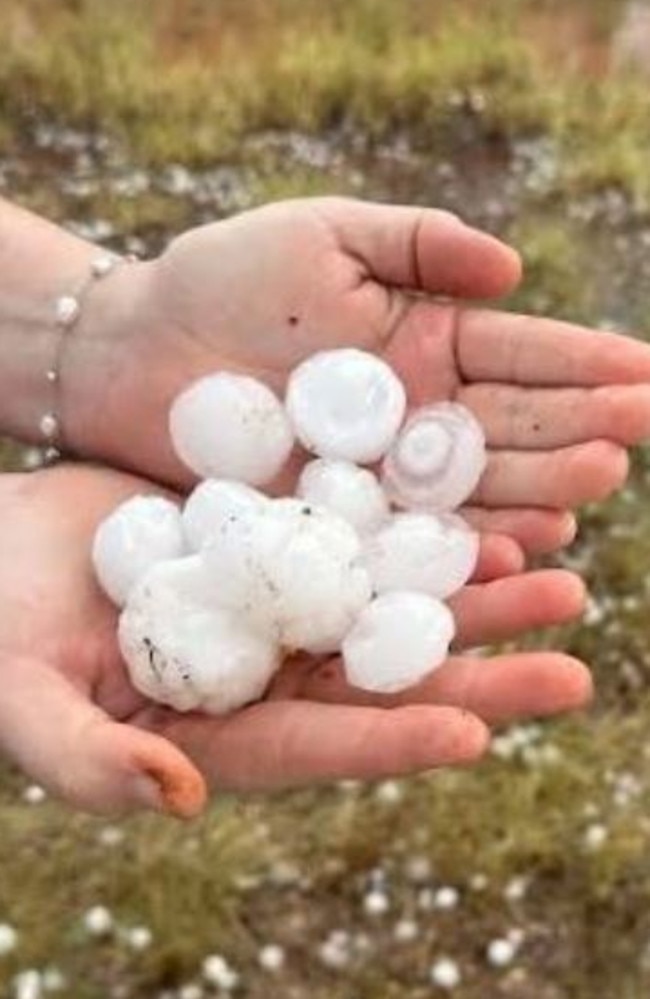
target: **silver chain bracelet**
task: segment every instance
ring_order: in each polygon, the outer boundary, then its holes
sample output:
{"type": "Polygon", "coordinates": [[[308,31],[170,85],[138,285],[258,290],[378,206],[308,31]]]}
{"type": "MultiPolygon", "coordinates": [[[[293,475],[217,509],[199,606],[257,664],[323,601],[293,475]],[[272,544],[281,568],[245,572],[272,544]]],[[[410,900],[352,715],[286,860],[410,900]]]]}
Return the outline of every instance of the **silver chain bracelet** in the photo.
{"type": "Polygon", "coordinates": [[[55,302],[55,324],[59,334],[52,363],[46,372],[46,379],[53,391],[53,405],[39,420],[39,429],[44,441],[45,450],[43,456],[46,463],[55,463],[61,456],[61,423],[60,390],[62,362],[66,343],[68,336],[79,320],[88,291],[95,282],[104,279],[122,264],[135,262],[138,258],[134,255],[122,256],[108,252],[98,254],[91,262],[89,273],[72,293],[60,296],[55,302]]]}

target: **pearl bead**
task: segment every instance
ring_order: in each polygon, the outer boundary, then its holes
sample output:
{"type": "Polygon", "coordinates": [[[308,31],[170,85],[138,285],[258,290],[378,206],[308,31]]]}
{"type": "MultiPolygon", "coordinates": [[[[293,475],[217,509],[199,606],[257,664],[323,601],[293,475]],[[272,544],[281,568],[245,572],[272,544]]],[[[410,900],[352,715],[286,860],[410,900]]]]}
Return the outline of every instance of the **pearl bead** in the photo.
{"type": "Polygon", "coordinates": [[[57,323],[62,326],[67,327],[71,326],[79,316],[80,310],[80,304],[77,298],[73,296],[66,295],[61,297],[57,300],[56,307],[56,315],[57,323]]]}
{"type": "Polygon", "coordinates": [[[111,254],[104,254],[94,259],[91,265],[91,271],[94,277],[101,278],[107,275],[113,270],[117,263],[119,258],[111,254]]]}
{"type": "Polygon", "coordinates": [[[46,413],[41,419],[39,425],[41,432],[46,438],[51,439],[55,437],[59,429],[59,421],[55,414],[51,413],[46,413]]]}

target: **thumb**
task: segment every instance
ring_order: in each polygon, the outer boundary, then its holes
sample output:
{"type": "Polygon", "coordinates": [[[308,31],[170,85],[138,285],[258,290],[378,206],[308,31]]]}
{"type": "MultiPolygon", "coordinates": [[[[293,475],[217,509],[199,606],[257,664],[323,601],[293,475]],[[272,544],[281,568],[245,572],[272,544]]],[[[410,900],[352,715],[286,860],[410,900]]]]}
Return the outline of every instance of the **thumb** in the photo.
{"type": "Polygon", "coordinates": [[[0,654],[1,691],[0,696],[0,748],[33,778],[53,793],[75,807],[94,812],[124,811],[147,808],[183,817],[195,816],[205,804],[206,789],[203,777],[183,753],[162,737],[113,720],[87,699],[79,689],[46,663],[35,659],[15,658],[0,654]]]}
{"type": "Polygon", "coordinates": [[[319,210],[334,229],[344,250],[364,263],[370,276],[383,283],[439,295],[466,298],[486,298],[499,297],[512,291],[521,279],[521,261],[516,251],[491,235],[466,225],[457,216],[445,211],[427,208],[376,204],[353,199],[334,198],[320,200],[319,210]]]}

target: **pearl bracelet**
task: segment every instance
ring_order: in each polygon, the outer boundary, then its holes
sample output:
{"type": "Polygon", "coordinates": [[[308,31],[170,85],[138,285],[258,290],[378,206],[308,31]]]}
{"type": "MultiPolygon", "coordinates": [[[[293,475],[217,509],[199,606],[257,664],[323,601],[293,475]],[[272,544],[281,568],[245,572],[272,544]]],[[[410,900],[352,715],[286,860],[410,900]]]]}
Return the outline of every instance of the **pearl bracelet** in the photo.
{"type": "Polygon", "coordinates": [[[61,457],[61,425],[59,391],[63,357],[67,337],[79,320],[85,300],[90,288],[95,282],[108,276],[120,264],[131,263],[137,260],[136,255],[121,256],[108,252],[97,255],[91,262],[89,273],[72,293],[60,296],[55,302],[55,324],[59,334],[52,363],[46,372],[46,380],[53,388],[53,405],[39,420],[39,429],[45,443],[44,459],[48,463],[53,463],[61,457]]]}

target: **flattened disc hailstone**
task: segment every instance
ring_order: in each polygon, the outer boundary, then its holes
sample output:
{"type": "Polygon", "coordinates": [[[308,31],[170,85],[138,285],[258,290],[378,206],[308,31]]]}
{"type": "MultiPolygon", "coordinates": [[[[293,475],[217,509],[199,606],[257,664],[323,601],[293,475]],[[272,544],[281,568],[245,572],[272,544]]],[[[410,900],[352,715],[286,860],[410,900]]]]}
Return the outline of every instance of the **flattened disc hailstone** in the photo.
{"type": "Polygon", "coordinates": [[[364,535],[375,531],[389,517],[389,505],[377,478],[372,472],[346,461],[331,459],[315,459],[304,466],[298,483],[297,495],[308,502],[327,509],[345,520],[360,534],[364,535]]]}
{"type": "Polygon", "coordinates": [[[407,508],[442,512],[457,509],[469,498],[475,489],[486,466],[487,459],[485,439],[482,427],[471,412],[461,404],[445,402],[416,410],[408,420],[387,454],[383,463],[382,480],[387,495],[396,505],[407,508]]]}
{"type": "Polygon", "coordinates": [[[290,424],[281,402],[267,386],[251,377],[223,372],[200,379],[178,396],[171,408],[169,424],[173,446],[180,459],[199,476],[232,479],[255,486],[263,485],[271,481],[280,471],[289,457],[294,440],[290,424]]]}
{"type": "Polygon", "coordinates": [[[361,464],[369,464],[381,458],[392,442],[403,420],[406,406],[406,397],[403,385],[387,363],[375,355],[356,349],[347,348],[317,353],[300,364],[291,375],[287,386],[286,408],[297,436],[306,449],[322,457],[345,460],[361,464]]]}

